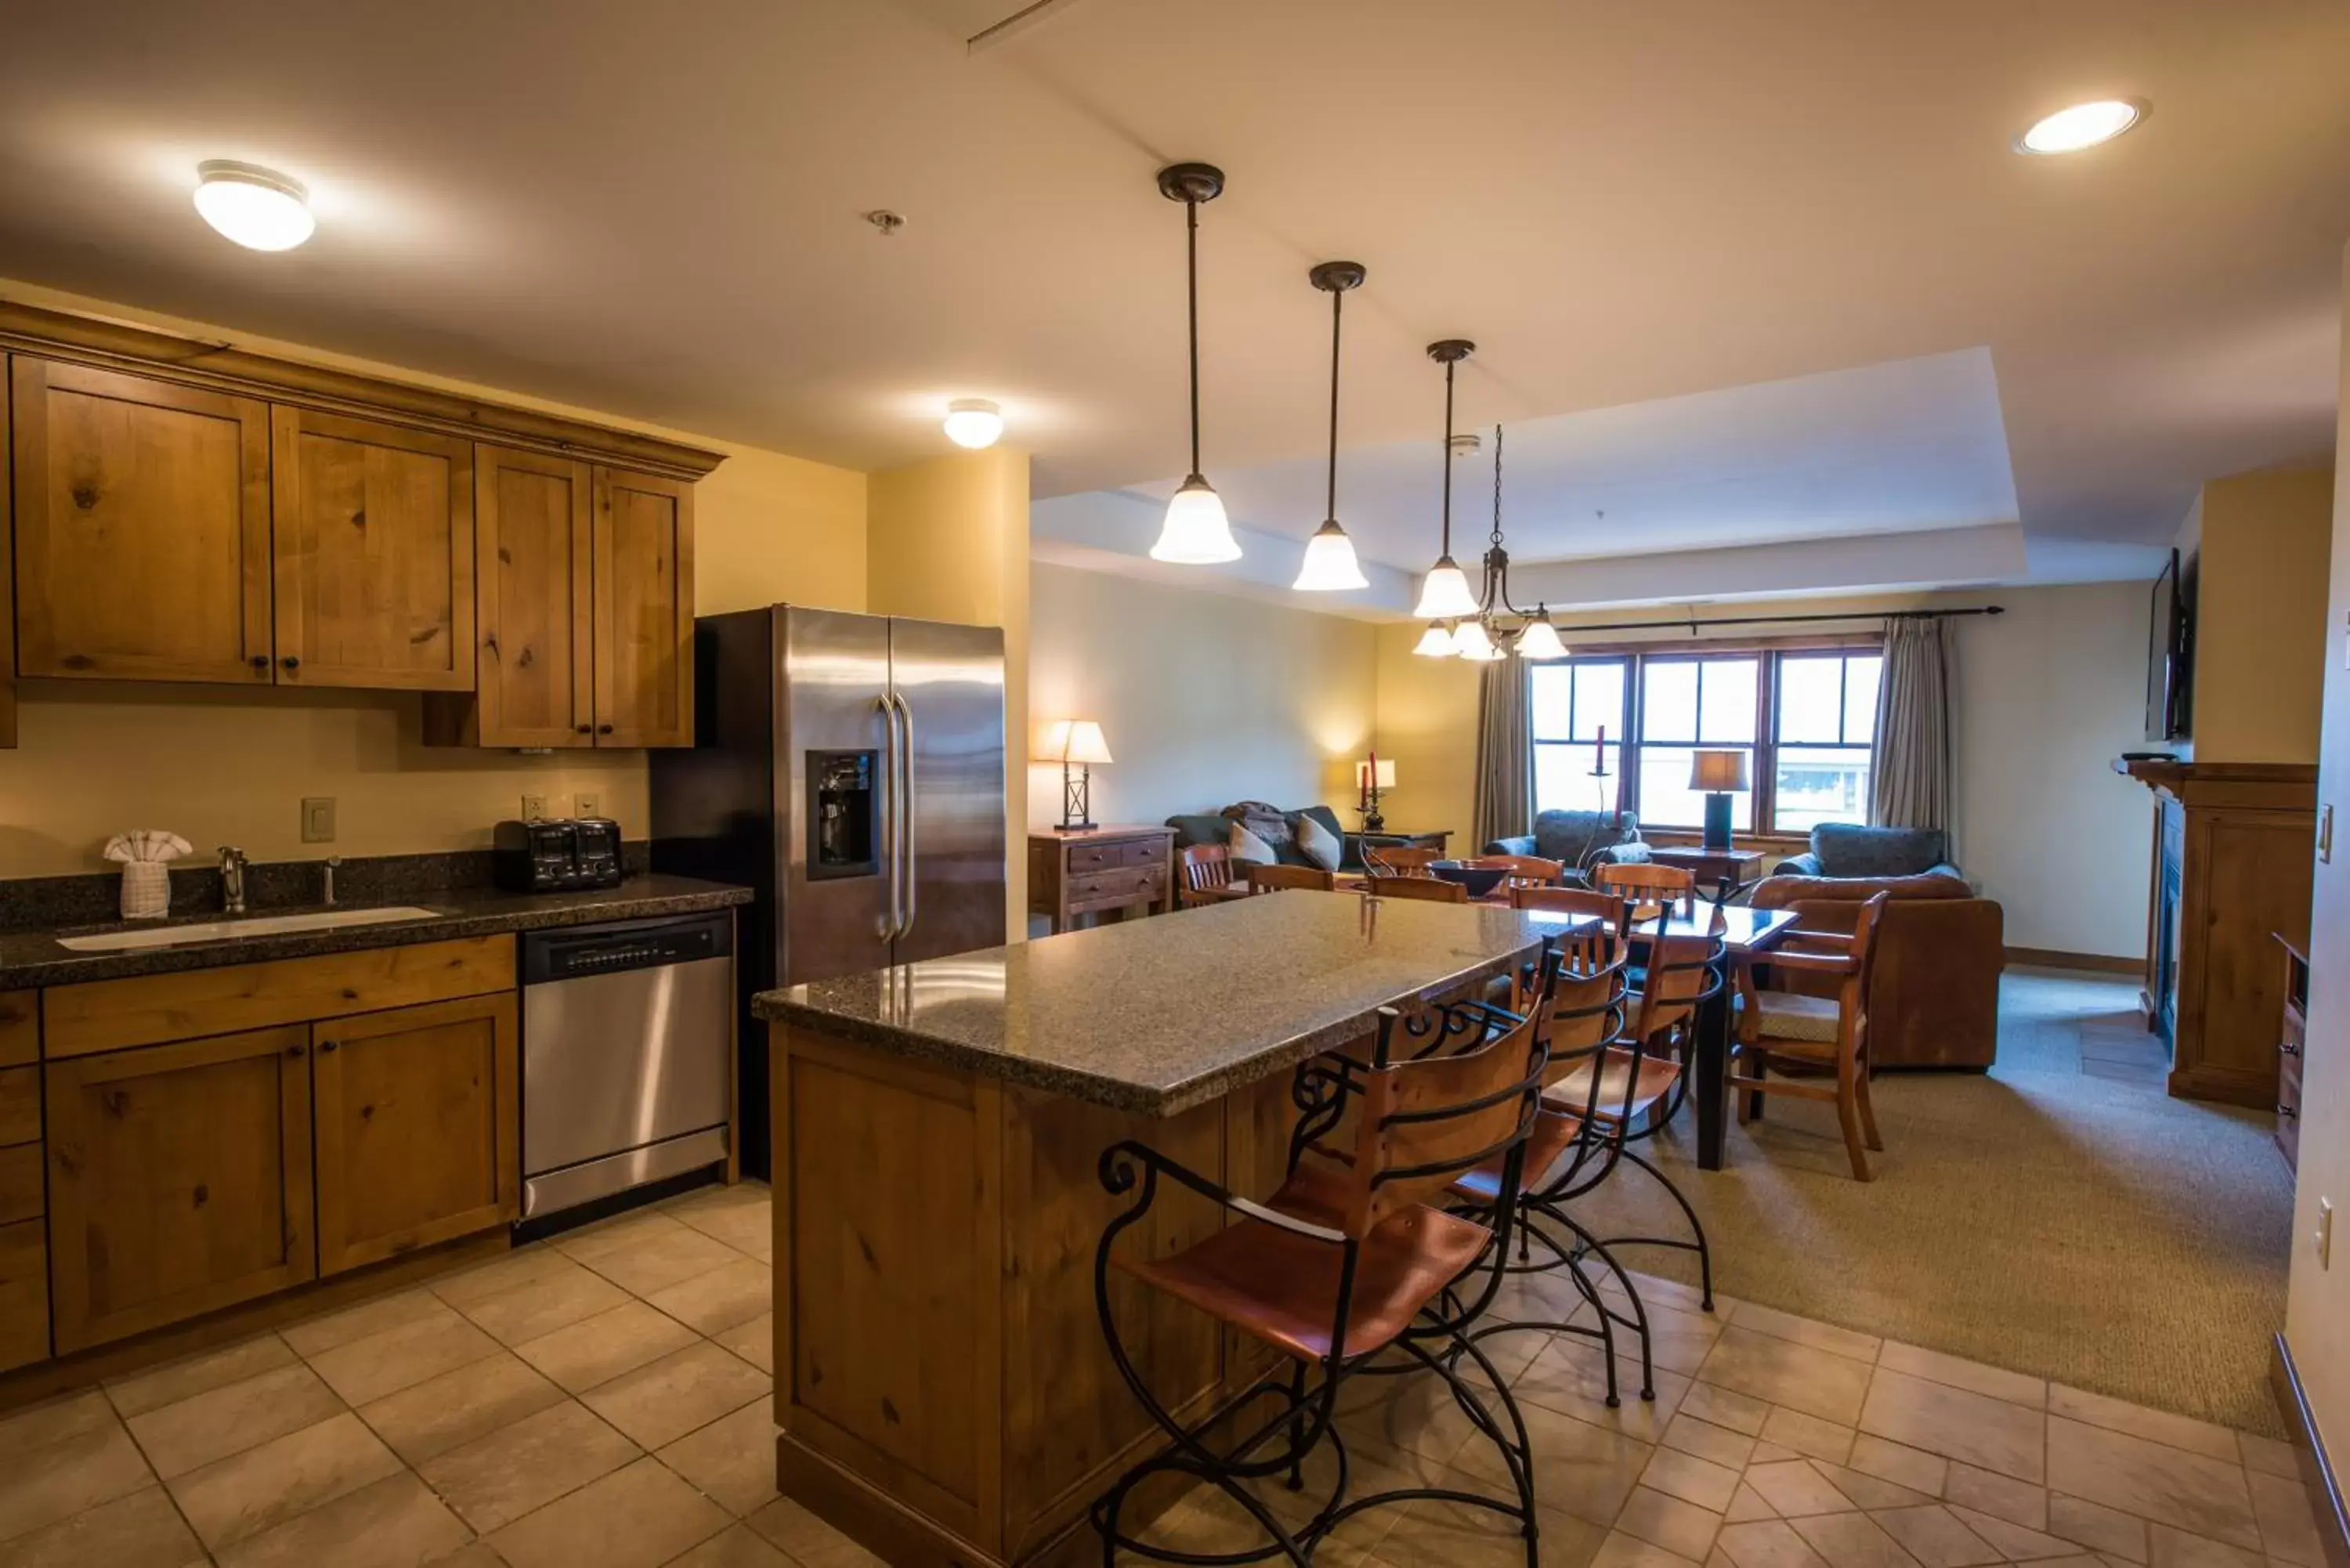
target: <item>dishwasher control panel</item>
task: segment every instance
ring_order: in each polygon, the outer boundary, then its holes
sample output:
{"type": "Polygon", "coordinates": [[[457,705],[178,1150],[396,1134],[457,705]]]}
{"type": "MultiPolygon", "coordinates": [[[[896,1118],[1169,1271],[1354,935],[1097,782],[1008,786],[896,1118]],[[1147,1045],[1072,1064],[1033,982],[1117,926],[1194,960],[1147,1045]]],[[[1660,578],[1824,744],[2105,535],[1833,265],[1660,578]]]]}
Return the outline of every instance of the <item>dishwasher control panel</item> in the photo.
{"type": "Polygon", "coordinates": [[[686,920],[673,918],[605,925],[572,932],[556,931],[528,934],[523,945],[524,984],[530,985],[608,973],[687,963],[732,954],[732,920],[723,911],[686,920]]]}

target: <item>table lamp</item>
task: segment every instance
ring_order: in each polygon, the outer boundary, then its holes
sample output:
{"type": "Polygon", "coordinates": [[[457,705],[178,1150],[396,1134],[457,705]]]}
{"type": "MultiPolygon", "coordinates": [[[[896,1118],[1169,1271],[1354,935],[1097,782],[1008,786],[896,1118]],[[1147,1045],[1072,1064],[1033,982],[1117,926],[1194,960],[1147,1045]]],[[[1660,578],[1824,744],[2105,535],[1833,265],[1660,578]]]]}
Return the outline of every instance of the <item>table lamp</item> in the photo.
{"type": "Polygon", "coordinates": [[[1396,770],[1394,761],[1378,759],[1374,752],[1365,760],[1356,763],[1356,770],[1363,832],[1377,834],[1384,830],[1384,819],[1381,814],[1380,800],[1382,792],[1396,785],[1396,770]]]}
{"type": "Polygon", "coordinates": [[[1039,759],[1061,763],[1064,790],[1064,817],[1055,829],[1064,833],[1091,830],[1097,826],[1090,820],[1090,765],[1113,762],[1098,722],[1087,720],[1063,720],[1050,723],[1039,759]],[[1072,774],[1073,763],[1078,771],[1072,774]]]}
{"type": "Polygon", "coordinates": [[[1732,842],[1731,794],[1750,790],[1748,753],[1742,751],[1700,750],[1693,753],[1690,788],[1707,794],[1702,846],[1708,849],[1729,849],[1732,842]]]}

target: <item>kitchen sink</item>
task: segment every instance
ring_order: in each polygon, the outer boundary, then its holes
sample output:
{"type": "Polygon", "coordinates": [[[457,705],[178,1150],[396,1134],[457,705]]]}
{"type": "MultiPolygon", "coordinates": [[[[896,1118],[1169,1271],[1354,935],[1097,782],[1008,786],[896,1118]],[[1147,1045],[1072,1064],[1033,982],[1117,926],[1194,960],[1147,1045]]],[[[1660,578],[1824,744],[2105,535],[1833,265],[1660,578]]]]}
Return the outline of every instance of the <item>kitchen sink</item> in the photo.
{"type": "Polygon", "coordinates": [[[393,906],[270,916],[257,916],[57,939],[60,946],[75,951],[109,951],[210,943],[290,933],[406,921],[436,918],[440,911],[416,906],[393,906]]]}

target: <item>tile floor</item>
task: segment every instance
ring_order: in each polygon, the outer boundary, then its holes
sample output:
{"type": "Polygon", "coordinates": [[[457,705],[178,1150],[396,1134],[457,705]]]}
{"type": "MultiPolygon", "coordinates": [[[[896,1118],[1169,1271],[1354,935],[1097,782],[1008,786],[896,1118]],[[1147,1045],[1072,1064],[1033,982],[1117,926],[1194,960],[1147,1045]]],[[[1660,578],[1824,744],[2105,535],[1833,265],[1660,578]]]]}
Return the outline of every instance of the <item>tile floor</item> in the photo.
{"type": "Polygon", "coordinates": [[[438,1563],[459,1568],[853,1568],[879,1561],[777,1494],[772,1483],[770,1204],[765,1188],[703,1189],[653,1210],[566,1235],[443,1279],[0,1418],[0,1568],[406,1568],[438,1563]]]}
{"type": "MultiPolygon", "coordinates": [[[[0,1568],[298,1565],[484,1568],[853,1568],[879,1561],[774,1492],[768,1405],[772,1326],[766,1190],[707,1189],[436,1282],[0,1418],[0,1568]]],[[[1605,1407],[1600,1354],[1581,1339],[1527,1332],[1487,1342],[1531,1429],[1546,1568],[2322,1568],[2311,1511],[2288,1448],[2269,1440],[1724,1298],[1706,1315],[1685,1285],[1650,1279],[1641,1288],[1656,1324],[1656,1402],[1641,1403],[1628,1358],[1622,1407],[1605,1407]]],[[[1426,1377],[1361,1379],[1342,1406],[1356,1492],[1414,1483],[1501,1494],[1505,1474],[1484,1440],[1426,1377]]],[[[1523,1568],[1523,1545],[1492,1514],[1425,1502],[1368,1512],[1335,1534],[1316,1559],[1345,1568],[1523,1568]]],[[[1232,1504],[1199,1491],[1159,1521],[1149,1539],[1198,1552],[1250,1543],[1232,1504]]],[[[1300,1521],[1331,1472],[1325,1454],[1304,1495],[1269,1491],[1274,1511],[1300,1521]]],[[[1535,1319],[1555,1286],[1537,1279],[1496,1310],[1535,1319]]]]}

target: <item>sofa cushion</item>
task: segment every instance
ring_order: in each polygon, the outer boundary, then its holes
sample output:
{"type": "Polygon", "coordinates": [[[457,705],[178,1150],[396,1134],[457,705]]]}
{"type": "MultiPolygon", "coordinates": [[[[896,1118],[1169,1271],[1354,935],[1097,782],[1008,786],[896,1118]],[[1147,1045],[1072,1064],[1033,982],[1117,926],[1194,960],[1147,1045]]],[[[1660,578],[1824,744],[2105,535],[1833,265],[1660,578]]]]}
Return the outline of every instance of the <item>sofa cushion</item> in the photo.
{"type": "Polygon", "coordinates": [[[1760,1033],[1763,1038],[1831,1044],[1836,1041],[1840,1024],[1839,1002],[1830,998],[1761,989],[1754,993],[1758,1007],[1760,1033]]]}
{"type": "Polygon", "coordinates": [[[1227,845],[1230,823],[1221,813],[1177,815],[1165,819],[1165,826],[1175,829],[1177,848],[1207,844],[1227,845]]]}
{"type": "Polygon", "coordinates": [[[1228,844],[1231,860],[1235,864],[1274,864],[1277,860],[1274,849],[1242,820],[1233,819],[1229,822],[1228,844]]]}
{"type": "Polygon", "coordinates": [[[1938,829],[1866,826],[1849,824],[1822,824],[1813,827],[1810,843],[1823,876],[1833,877],[1877,877],[1911,876],[1928,872],[1945,861],[1945,835],[1938,829]]]}
{"type": "Polygon", "coordinates": [[[1800,901],[1862,902],[1882,891],[1898,900],[1967,898],[1975,896],[1968,881],[1944,870],[1914,876],[1871,877],[1812,877],[1782,873],[1766,878],[1753,888],[1749,900],[1755,909],[1787,908],[1800,901]]]}
{"type": "Polygon", "coordinates": [[[1295,844],[1301,854],[1314,866],[1325,871],[1336,871],[1343,855],[1343,839],[1325,826],[1317,817],[1308,813],[1301,813],[1294,819],[1296,830],[1295,844]]]}

